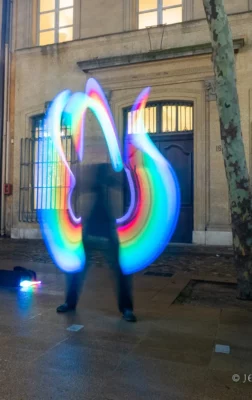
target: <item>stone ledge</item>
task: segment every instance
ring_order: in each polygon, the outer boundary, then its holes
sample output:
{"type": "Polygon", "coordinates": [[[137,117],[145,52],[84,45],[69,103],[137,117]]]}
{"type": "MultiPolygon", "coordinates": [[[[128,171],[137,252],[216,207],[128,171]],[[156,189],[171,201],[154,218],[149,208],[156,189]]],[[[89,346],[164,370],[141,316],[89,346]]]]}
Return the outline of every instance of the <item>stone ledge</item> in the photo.
{"type": "Polygon", "coordinates": [[[41,234],[40,229],[32,228],[12,228],[11,231],[11,238],[14,239],[42,239],[42,235],[41,234]]]}
{"type": "Polygon", "coordinates": [[[193,243],[198,245],[215,246],[217,245],[222,246],[232,246],[232,232],[230,231],[219,231],[215,230],[217,231],[194,231],[193,234],[193,243]]]}
{"type": "MultiPolygon", "coordinates": [[[[212,50],[211,43],[201,43],[203,44],[162,50],[158,50],[135,54],[108,57],[91,59],[77,62],[77,64],[84,73],[88,73],[89,71],[106,68],[126,66],[127,65],[131,65],[148,62],[159,61],[187,57],[209,54],[211,54],[212,50]]],[[[244,39],[236,39],[233,41],[235,54],[243,47],[245,43],[244,39]]]]}

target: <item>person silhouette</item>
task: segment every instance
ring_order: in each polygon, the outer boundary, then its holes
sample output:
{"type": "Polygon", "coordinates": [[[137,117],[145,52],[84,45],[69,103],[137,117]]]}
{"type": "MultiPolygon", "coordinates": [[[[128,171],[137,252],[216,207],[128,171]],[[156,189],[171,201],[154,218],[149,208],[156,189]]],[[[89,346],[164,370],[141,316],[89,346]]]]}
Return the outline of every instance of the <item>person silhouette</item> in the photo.
{"type": "Polygon", "coordinates": [[[119,174],[114,172],[111,165],[105,162],[87,165],[83,164],[78,167],[76,177],[76,192],[77,198],[82,197],[80,212],[83,227],[82,238],[86,253],[86,264],[83,272],[73,273],[68,273],[66,277],[67,283],[66,298],[65,303],[61,305],[57,308],[57,312],[62,313],[77,309],[76,308],[86,274],[91,264],[93,250],[89,243],[90,236],[107,238],[107,246],[105,252],[106,258],[113,270],[116,279],[118,307],[125,320],[131,322],[136,322],[136,317],[133,312],[132,275],[124,275],[120,267],[119,260],[119,241],[116,226],[116,221],[114,213],[115,205],[111,190],[112,188],[120,189],[121,187],[119,174]]]}

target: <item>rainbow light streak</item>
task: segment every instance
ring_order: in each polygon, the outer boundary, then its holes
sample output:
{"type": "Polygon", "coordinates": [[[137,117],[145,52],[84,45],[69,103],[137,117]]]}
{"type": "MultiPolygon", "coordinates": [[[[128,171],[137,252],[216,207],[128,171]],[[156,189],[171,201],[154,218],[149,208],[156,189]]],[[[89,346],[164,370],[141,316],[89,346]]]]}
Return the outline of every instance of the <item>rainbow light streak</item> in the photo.
{"type": "Polygon", "coordinates": [[[136,100],[132,109],[133,121],[133,132],[141,132],[139,133],[127,134],[125,138],[125,162],[132,172],[133,179],[135,187],[136,198],[134,211],[129,217],[127,222],[118,227],[118,231],[120,242],[120,264],[124,273],[128,274],[136,272],[146,267],[158,257],[167,245],[174,232],[177,222],[179,214],[180,202],[180,192],[178,182],[175,173],[167,161],[157,149],[146,132],[143,122],[143,114],[149,94],[150,88],[145,88],[136,100]],[[136,110],[141,111],[137,115],[136,110]]]}
{"type": "MultiPolygon", "coordinates": [[[[84,130],[86,113],[88,109],[92,110],[100,125],[106,141],[113,169],[118,172],[124,168],[127,176],[131,195],[131,202],[126,214],[117,220],[120,245],[120,264],[124,274],[130,274],[145,268],[158,257],[169,242],[177,223],[180,205],[180,192],[176,176],[170,165],[153,144],[145,130],[143,119],[143,114],[149,94],[150,88],[144,89],[136,100],[132,109],[133,121],[133,132],[139,132],[131,134],[126,133],[124,163],[121,154],[117,131],[109,105],[98,82],[92,78],[87,81],[85,93],[76,93],[72,95],[69,91],[64,91],[57,96],[50,107],[47,117],[48,132],[53,144],[53,152],[48,152],[45,162],[51,162],[59,157],[54,173],[55,177],[60,173],[60,168],[64,167],[67,188],[64,192],[64,206],[53,209],[41,209],[38,214],[42,233],[49,252],[55,264],[65,272],[76,272],[85,267],[85,251],[83,246],[81,232],[82,232],[81,219],[75,216],[71,206],[71,198],[75,183],[75,178],[67,162],[61,142],[60,128],[63,112],[67,115],[69,119],[75,147],[79,160],[82,161],[84,157],[84,130]]],[[[63,194],[59,187],[54,193],[56,200],[63,194]]]]}
{"type": "Polygon", "coordinates": [[[62,115],[71,95],[70,91],[62,91],[54,100],[48,111],[47,120],[48,134],[52,141],[53,145],[53,151],[46,153],[43,165],[44,171],[39,177],[39,187],[43,187],[43,178],[47,173],[47,165],[55,165],[53,173],[53,181],[51,186],[54,187],[51,194],[55,201],[54,208],[42,208],[38,210],[38,218],[43,238],[50,254],[55,264],[66,272],[75,272],[80,271],[84,268],[85,262],[85,253],[82,241],[82,232],[81,219],[75,217],[71,205],[71,197],[75,184],[75,178],[67,162],[61,142],[61,131],[60,131],[62,115]],[[57,186],[57,177],[62,175],[63,168],[64,179],[67,189],[62,189],[57,186]],[[59,157],[59,162],[55,162],[59,157]]]}

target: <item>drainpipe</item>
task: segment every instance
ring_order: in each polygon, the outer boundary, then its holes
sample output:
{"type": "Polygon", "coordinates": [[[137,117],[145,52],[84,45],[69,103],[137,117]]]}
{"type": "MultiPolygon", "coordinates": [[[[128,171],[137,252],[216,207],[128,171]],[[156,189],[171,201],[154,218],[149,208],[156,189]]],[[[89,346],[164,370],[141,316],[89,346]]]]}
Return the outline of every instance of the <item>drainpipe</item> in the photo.
{"type": "Polygon", "coordinates": [[[5,197],[3,188],[5,183],[7,183],[9,178],[9,111],[10,77],[10,39],[11,25],[10,27],[12,8],[12,1],[7,0],[3,0],[2,17],[1,44],[1,54],[0,77],[0,123],[1,145],[0,149],[1,159],[1,169],[0,202],[1,206],[0,221],[0,236],[5,235],[5,197]]]}

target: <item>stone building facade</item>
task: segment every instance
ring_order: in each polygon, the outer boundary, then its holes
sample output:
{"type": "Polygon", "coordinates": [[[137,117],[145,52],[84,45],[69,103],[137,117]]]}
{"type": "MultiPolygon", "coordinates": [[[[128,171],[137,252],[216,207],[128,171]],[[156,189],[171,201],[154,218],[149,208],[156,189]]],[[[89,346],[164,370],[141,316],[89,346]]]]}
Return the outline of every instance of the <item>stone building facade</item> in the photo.
{"type": "MultiPolygon", "coordinates": [[[[203,244],[231,245],[231,237],[227,187],[222,157],[209,33],[201,0],[54,0],[14,0],[13,21],[14,48],[12,58],[11,113],[10,143],[11,155],[8,159],[13,187],[13,194],[6,199],[5,229],[14,238],[39,238],[40,234],[35,216],[33,170],[31,164],[36,162],[32,149],[40,134],[42,119],[48,103],[63,89],[68,88],[73,91],[83,91],[87,78],[95,77],[106,91],[120,136],[123,141],[125,122],[128,122],[130,107],[141,90],[150,85],[148,128],[154,141],[166,157],[173,163],[181,181],[183,215],[175,241],[203,244]]],[[[251,136],[252,116],[252,0],[224,0],[232,31],[236,56],[238,87],[241,109],[243,132],[249,170],[252,172],[251,136]]],[[[86,156],[92,160],[108,156],[94,150],[103,139],[96,120],[89,114],[87,124],[86,156]]],[[[124,202],[122,194],[118,201],[121,208],[124,202]]]]}

